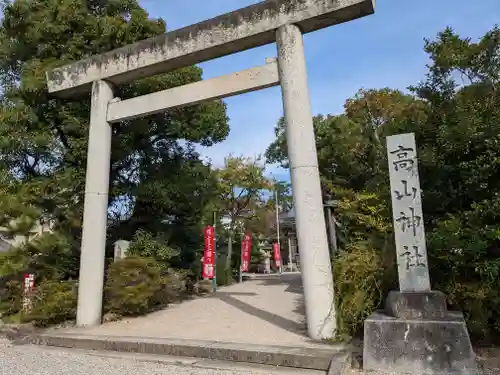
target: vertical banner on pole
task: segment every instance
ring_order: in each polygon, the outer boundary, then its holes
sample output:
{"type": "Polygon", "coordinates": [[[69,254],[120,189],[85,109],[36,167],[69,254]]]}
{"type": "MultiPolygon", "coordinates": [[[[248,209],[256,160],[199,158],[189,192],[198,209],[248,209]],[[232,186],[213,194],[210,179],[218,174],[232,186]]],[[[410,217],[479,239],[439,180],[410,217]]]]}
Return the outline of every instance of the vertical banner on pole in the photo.
{"type": "Polygon", "coordinates": [[[252,236],[251,232],[246,232],[243,238],[242,244],[241,265],[241,271],[243,272],[247,272],[249,271],[249,267],[251,256],[252,240],[252,236]]]}
{"type": "Polygon", "coordinates": [[[206,226],[204,230],[205,248],[204,254],[203,269],[203,273],[202,278],[214,279],[214,272],[215,258],[214,254],[215,244],[215,232],[213,226],[206,226]]]}
{"type": "Polygon", "coordinates": [[[273,245],[274,259],[277,267],[280,268],[281,266],[281,260],[280,247],[279,243],[275,242],[273,245]]]}
{"type": "Polygon", "coordinates": [[[217,222],[217,212],[213,211],[213,232],[214,242],[213,253],[214,265],[213,269],[212,288],[213,292],[217,292],[217,261],[218,257],[217,248],[217,234],[216,230],[217,222]]]}

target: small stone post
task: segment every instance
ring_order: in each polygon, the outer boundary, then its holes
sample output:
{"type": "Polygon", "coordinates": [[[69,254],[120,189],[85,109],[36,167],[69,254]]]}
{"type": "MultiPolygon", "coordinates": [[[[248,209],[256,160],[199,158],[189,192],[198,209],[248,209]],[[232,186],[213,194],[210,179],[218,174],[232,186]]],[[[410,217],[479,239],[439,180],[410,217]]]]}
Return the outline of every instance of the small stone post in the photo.
{"type": "Polygon", "coordinates": [[[114,243],[114,262],[116,262],[123,259],[127,257],[128,253],[128,250],[130,246],[130,242],[125,240],[119,240],[114,243]]]}

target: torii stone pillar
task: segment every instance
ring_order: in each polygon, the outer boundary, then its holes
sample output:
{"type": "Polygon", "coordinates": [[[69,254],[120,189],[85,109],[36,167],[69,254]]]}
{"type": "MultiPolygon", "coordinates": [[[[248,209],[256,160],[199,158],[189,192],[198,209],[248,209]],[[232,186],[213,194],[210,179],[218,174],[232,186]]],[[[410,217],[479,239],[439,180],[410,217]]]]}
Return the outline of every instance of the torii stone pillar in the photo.
{"type": "Polygon", "coordinates": [[[151,114],[274,86],[281,84],[287,128],[286,132],[291,169],[293,191],[306,309],[306,317],[310,337],[316,340],[334,336],[335,319],[333,283],[321,193],[307,79],[302,33],[310,32],[373,14],[375,10],[375,0],[267,0],[200,23],[55,69],[47,73],[48,91],[63,98],[92,90],[92,101],[87,169],[77,323],[80,327],[100,324],[101,320],[110,158],[111,131],[110,124],[151,114]],[[278,44],[278,64],[274,61],[263,66],[232,74],[122,101],[114,100],[112,86],[167,72],[201,62],[275,42],[278,44]]]}
{"type": "Polygon", "coordinates": [[[286,135],[292,183],[293,199],[296,215],[296,228],[301,261],[301,268],[308,329],[309,336],[314,339],[330,338],[336,329],[333,281],[323,206],[317,155],[308,85],[302,31],[295,25],[284,25],[277,30],[277,41],[280,77],[286,126],[286,135]]]}
{"type": "Polygon", "coordinates": [[[107,220],[112,128],[107,121],[108,104],[114,97],[112,85],[101,80],[93,82],[91,96],[91,106],[86,178],[83,225],[80,265],[80,275],[78,293],[77,318],[77,326],[91,326],[100,324],[102,319],[102,307],[107,220]]]}

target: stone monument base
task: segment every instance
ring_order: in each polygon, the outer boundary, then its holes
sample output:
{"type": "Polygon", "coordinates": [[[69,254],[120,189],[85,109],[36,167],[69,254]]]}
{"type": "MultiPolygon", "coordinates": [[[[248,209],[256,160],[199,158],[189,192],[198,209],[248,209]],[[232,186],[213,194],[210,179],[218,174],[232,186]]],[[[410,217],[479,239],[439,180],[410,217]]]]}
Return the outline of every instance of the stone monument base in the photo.
{"type": "Polygon", "coordinates": [[[376,312],[371,315],[365,320],[364,331],[363,370],[368,371],[377,371],[387,373],[424,375],[475,375],[479,373],[465,321],[461,312],[446,311],[446,303],[443,294],[439,292],[413,293],[391,292],[388,297],[385,310],[376,312]]]}

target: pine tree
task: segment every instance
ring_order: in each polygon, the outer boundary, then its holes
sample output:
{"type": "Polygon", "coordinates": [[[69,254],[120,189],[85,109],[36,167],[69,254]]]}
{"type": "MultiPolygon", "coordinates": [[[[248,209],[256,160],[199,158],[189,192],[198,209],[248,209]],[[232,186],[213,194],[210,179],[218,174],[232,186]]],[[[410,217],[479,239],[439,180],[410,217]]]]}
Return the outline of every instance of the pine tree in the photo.
{"type": "MultiPolygon", "coordinates": [[[[56,231],[70,239],[74,252],[78,253],[81,231],[90,104],[89,94],[69,99],[57,99],[47,93],[45,73],[53,68],[163,33],[167,24],[161,19],[152,19],[136,0],[17,0],[5,3],[0,29],[0,188],[3,194],[0,200],[0,225],[10,225],[12,221],[32,223],[42,217],[54,223],[56,231]]],[[[153,232],[164,232],[170,242],[186,245],[186,241],[195,243],[199,234],[199,222],[204,205],[214,187],[209,167],[202,164],[192,144],[199,143],[208,146],[225,139],[229,130],[224,104],[218,100],[213,102],[113,125],[113,134],[109,207],[121,210],[122,216],[111,228],[110,241],[118,236],[129,240],[138,228],[153,232]]],[[[117,96],[125,99],[201,80],[202,70],[193,66],[117,87],[117,96]]],[[[15,232],[27,228],[10,228],[15,232]]]]}

